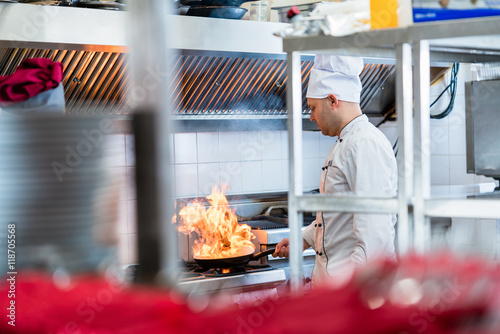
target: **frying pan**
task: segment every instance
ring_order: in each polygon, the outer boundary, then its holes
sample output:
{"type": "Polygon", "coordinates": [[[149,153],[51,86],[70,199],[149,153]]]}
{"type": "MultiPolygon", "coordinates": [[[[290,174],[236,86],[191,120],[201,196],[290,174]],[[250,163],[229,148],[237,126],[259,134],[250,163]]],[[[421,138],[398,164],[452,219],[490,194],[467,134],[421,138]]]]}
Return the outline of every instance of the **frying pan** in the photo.
{"type": "Polygon", "coordinates": [[[256,1],[254,0],[196,0],[192,1],[181,1],[181,4],[184,6],[198,7],[201,6],[233,6],[240,7],[242,3],[250,1],[256,1]]]}
{"type": "Polygon", "coordinates": [[[216,18],[235,19],[240,19],[244,16],[248,9],[238,7],[226,6],[203,6],[195,7],[191,6],[185,15],[192,16],[196,16],[216,18]]]}
{"type": "Polygon", "coordinates": [[[197,263],[204,269],[207,270],[213,268],[228,268],[245,266],[247,264],[251,261],[257,260],[265,256],[273,254],[275,250],[275,248],[269,249],[265,251],[254,254],[253,253],[241,256],[224,258],[212,259],[198,258],[194,258],[197,263]]]}

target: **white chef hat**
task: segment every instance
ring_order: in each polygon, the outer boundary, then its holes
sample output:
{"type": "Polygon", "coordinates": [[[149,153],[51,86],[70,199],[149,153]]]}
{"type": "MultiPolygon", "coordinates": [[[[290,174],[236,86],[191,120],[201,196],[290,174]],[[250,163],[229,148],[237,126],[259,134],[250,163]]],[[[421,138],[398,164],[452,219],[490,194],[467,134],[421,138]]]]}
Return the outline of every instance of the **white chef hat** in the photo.
{"type": "Polygon", "coordinates": [[[316,55],[313,68],[310,75],[308,87],[306,95],[307,98],[324,98],[333,93],[339,100],[358,103],[360,102],[360,95],[362,87],[359,75],[362,71],[364,66],[362,58],[356,57],[341,56],[321,55],[316,55]]]}

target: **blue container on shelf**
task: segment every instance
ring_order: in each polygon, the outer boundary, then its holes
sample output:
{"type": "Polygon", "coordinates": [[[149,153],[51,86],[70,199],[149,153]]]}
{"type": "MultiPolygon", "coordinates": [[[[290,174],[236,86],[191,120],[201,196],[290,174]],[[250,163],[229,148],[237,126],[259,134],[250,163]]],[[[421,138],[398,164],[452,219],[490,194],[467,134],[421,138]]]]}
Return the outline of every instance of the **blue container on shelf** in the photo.
{"type": "Polygon", "coordinates": [[[413,10],[413,19],[414,23],[433,21],[440,21],[458,19],[493,16],[500,16],[500,0],[412,0],[413,10]]]}

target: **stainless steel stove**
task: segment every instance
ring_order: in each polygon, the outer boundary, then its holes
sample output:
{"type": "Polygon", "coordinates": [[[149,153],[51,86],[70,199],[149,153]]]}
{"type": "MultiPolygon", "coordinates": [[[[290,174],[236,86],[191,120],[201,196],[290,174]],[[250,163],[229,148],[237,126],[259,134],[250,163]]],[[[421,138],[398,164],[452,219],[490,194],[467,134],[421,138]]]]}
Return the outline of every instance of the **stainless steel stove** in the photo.
{"type": "MultiPolygon", "coordinates": [[[[235,210],[239,221],[250,226],[255,237],[252,241],[255,246],[256,252],[264,251],[274,247],[284,238],[288,238],[290,231],[287,224],[287,193],[270,193],[266,194],[227,196],[231,208],[235,210]]],[[[266,256],[257,261],[253,261],[240,272],[224,274],[220,273],[202,272],[198,270],[191,270],[182,279],[178,286],[187,291],[216,291],[237,289],[241,290],[271,288],[282,284],[288,279],[289,268],[288,259],[282,259],[266,256]]],[[[179,254],[188,266],[196,266],[192,252],[194,243],[199,237],[194,233],[189,236],[179,233],[179,254]]],[[[306,278],[311,276],[316,252],[307,249],[304,253],[304,271],[306,278]]],[[[194,200],[203,203],[204,198],[187,198],[178,200],[176,206],[178,210],[194,200]]],[[[307,215],[304,219],[304,227],[313,221],[315,217],[307,215]]]]}

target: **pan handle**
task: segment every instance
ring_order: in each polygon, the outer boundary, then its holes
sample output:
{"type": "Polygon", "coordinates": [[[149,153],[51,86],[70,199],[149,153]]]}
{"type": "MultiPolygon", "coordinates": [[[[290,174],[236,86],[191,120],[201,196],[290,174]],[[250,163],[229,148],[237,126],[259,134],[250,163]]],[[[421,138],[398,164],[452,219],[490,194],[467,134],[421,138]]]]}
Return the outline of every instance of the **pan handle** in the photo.
{"type": "Polygon", "coordinates": [[[274,248],[263,251],[253,255],[250,261],[258,260],[259,259],[265,256],[273,254],[275,250],[275,248],[274,248]]]}

